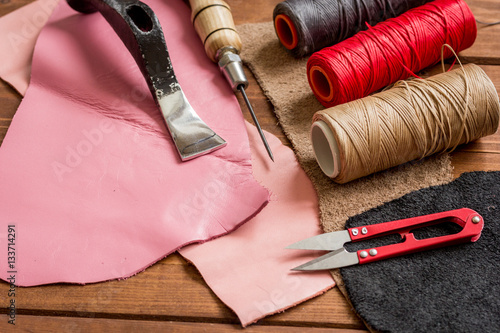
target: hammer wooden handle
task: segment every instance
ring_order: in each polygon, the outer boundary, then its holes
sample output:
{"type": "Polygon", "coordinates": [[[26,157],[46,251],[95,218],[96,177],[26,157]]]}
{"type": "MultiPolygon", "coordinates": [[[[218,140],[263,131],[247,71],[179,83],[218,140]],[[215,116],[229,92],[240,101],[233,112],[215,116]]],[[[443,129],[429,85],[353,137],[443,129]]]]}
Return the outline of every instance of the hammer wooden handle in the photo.
{"type": "Polygon", "coordinates": [[[208,56],[213,62],[217,62],[217,52],[224,48],[231,47],[235,49],[235,53],[239,53],[241,49],[241,39],[236,31],[230,8],[225,1],[219,0],[189,0],[192,12],[192,21],[197,32],[205,46],[205,50],[208,56]]]}

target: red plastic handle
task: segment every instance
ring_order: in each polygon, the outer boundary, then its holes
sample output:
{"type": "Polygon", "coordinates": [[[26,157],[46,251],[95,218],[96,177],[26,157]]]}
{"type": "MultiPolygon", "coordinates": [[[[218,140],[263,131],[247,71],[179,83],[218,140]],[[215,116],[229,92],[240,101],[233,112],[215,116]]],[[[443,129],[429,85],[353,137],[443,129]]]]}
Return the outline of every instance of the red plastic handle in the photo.
{"type": "Polygon", "coordinates": [[[441,247],[468,242],[475,242],[480,236],[484,223],[482,216],[473,210],[465,208],[455,210],[422,216],[377,224],[367,226],[348,229],[350,235],[353,242],[364,240],[391,234],[399,233],[404,240],[403,242],[394,244],[357,251],[359,262],[361,264],[407,254],[441,247]],[[464,228],[459,232],[454,234],[417,240],[411,231],[418,228],[439,224],[446,222],[453,222],[464,228]]]}

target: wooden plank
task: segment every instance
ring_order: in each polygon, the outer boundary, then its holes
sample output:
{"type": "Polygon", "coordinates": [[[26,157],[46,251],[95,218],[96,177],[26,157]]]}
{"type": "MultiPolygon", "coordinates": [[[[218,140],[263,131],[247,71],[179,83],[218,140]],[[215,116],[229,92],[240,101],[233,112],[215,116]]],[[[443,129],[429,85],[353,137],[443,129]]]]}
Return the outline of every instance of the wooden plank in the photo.
{"type": "MultiPolygon", "coordinates": [[[[237,325],[225,324],[160,321],[128,320],[118,319],[94,318],[57,317],[51,316],[44,316],[18,315],[16,318],[16,331],[21,332],[31,332],[34,330],[39,333],[64,332],[144,332],[212,332],[216,333],[223,332],[241,332],[241,327],[237,325]]],[[[304,331],[304,327],[297,327],[289,326],[285,327],[271,326],[263,326],[255,325],[245,329],[245,332],[252,333],[271,332],[284,333],[288,332],[293,333],[299,333],[304,331]]],[[[308,332],[317,333],[362,333],[368,331],[360,330],[325,328],[308,328],[308,332]]],[[[0,315],[0,332],[7,332],[11,331],[15,328],[7,322],[7,315],[0,315]]]]}
{"type": "MultiPolygon", "coordinates": [[[[469,62],[494,65],[500,65],[500,38],[498,37],[500,34],[500,24],[492,26],[488,26],[478,23],[478,32],[476,40],[473,46],[470,48],[461,52],[460,53],[461,58],[469,62]]],[[[488,22],[493,22],[500,21],[500,4],[498,0],[465,0],[477,20],[488,22]]]]}
{"type": "Polygon", "coordinates": [[[19,8],[25,5],[34,1],[36,0],[1,0],[0,3],[0,16],[2,16],[19,8]]]}
{"type": "Polygon", "coordinates": [[[462,151],[457,151],[451,155],[453,168],[455,169],[453,171],[454,177],[458,177],[461,174],[465,172],[478,171],[500,171],[500,153],[493,154],[489,153],[482,153],[462,151]]]}
{"type": "Polygon", "coordinates": [[[284,0],[254,0],[250,1],[234,0],[225,0],[230,7],[234,18],[235,25],[238,25],[246,23],[253,23],[268,22],[273,20],[273,11],[275,7],[278,3],[282,2],[284,0]]]}
{"type": "MultiPolygon", "coordinates": [[[[31,314],[41,309],[46,313],[53,315],[88,316],[93,315],[100,317],[146,319],[176,320],[218,322],[238,324],[239,322],[235,314],[221,302],[205,283],[195,267],[186,263],[179,255],[175,254],[168,257],[135,276],[125,280],[85,285],[75,285],[59,284],[18,289],[16,293],[17,312],[31,314]]],[[[336,288],[322,296],[309,301],[298,307],[286,311],[282,314],[264,320],[265,323],[284,323],[288,322],[344,328],[363,328],[363,325],[352,311],[345,299],[336,288]]],[[[9,285],[3,281],[0,285],[0,295],[7,295],[9,285]]],[[[7,313],[5,306],[0,312],[7,313]]]]}
{"type": "Polygon", "coordinates": [[[471,143],[460,147],[456,150],[458,152],[485,153],[498,154],[500,149],[500,133],[498,132],[493,135],[482,138],[471,143]]]}
{"type": "Polygon", "coordinates": [[[3,105],[0,109],[0,145],[2,143],[12,119],[21,101],[21,97],[11,86],[4,82],[5,81],[0,80],[0,105],[3,105]]]}

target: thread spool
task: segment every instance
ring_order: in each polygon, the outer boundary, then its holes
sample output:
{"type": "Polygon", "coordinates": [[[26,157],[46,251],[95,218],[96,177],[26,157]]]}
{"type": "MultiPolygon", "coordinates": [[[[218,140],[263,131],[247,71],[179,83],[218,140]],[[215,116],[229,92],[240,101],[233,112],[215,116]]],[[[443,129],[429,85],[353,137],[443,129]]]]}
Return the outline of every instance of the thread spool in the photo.
{"type": "Polygon", "coordinates": [[[494,133],[498,129],[500,110],[500,104],[496,90],[492,82],[480,67],[469,63],[462,68],[425,79],[419,79],[397,82],[393,88],[367,97],[317,112],[314,116],[311,131],[311,140],[317,162],[324,173],[338,183],[345,183],[364,176],[437,153],[451,151],[457,146],[494,133]]]}
{"type": "Polygon", "coordinates": [[[398,16],[410,9],[424,4],[432,0],[355,0],[349,1],[327,0],[287,0],[278,4],[273,11],[273,19],[276,33],[282,45],[295,57],[302,57],[323,48],[337,43],[352,36],[358,32],[367,29],[366,23],[372,25],[390,18],[398,16]]]}
{"type": "MultiPolygon", "coordinates": [[[[315,53],[309,59],[307,65],[308,82],[316,97],[324,106],[329,107],[348,102],[363,97],[399,80],[406,79],[412,74],[437,63],[441,58],[440,50],[443,44],[448,44],[458,52],[469,47],[474,43],[477,33],[475,19],[466,3],[462,0],[437,0],[411,10],[398,17],[385,21],[338,44],[315,53]]],[[[444,58],[452,56],[451,50],[446,49],[444,58]]]]}

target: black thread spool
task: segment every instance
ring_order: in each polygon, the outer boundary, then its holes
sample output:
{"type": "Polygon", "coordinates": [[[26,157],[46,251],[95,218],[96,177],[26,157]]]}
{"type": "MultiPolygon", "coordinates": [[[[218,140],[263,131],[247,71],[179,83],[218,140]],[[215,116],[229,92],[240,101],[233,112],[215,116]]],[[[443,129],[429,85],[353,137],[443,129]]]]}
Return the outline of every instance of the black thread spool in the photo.
{"type": "Polygon", "coordinates": [[[294,57],[302,57],[325,47],[333,45],[352,36],[358,32],[367,29],[366,23],[372,26],[384,20],[398,16],[412,8],[422,5],[432,0],[286,0],[276,6],[273,13],[273,19],[276,32],[281,43],[294,57]]]}

